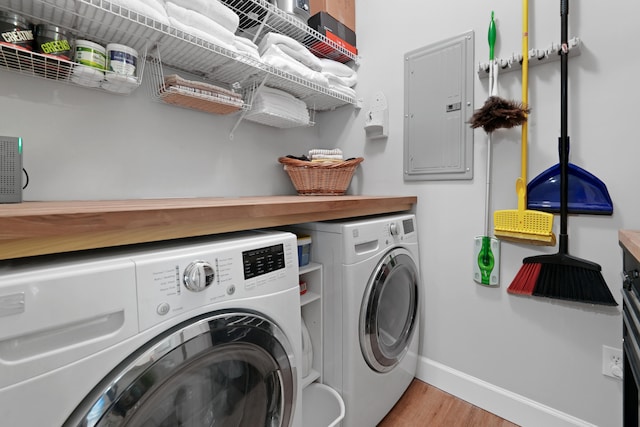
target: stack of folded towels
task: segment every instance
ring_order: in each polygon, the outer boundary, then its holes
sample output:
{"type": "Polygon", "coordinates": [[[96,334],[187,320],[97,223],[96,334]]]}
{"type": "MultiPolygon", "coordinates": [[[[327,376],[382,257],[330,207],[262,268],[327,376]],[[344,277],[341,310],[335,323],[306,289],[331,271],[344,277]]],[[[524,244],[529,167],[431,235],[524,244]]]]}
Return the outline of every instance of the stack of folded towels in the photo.
{"type": "Polygon", "coordinates": [[[270,32],[262,38],[258,46],[259,52],[264,63],[327,88],[329,83],[327,78],[321,73],[322,65],[319,58],[315,56],[303,45],[291,37],[278,33],[270,32]]]}
{"type": "Polygon", "coordinates": [[[252,107],[245,117],[248,120],[276,127],[285,128],[304,126],[308,126],[310,122],[310,117],[305,103],[288,93],[278,89],[267,87],[262,87],[256,94],[252,102],[252,107]]]}
{"type": "Polygon", "coordinates": [[[167,13],[165,7],[164,0],[110,0],[112,4],[117,5],[138,13],[166,25],[170,25],[167,13]]]}
{"type": "Polygon", "coordinates": [[[320,61],[322,67],[321,72],[327,79],[329,84],[329,89],[339,92],[350,97],[355,98],[356,94],[354,89],[351,89],[357,84],[357,72],[345,64],[329,59],[322,58],[320,61]]]}
{"type": "Polygon", "coordinates": [[[344,160],[342,150],[337,148],[332,149],[315,149],[309,150],[308,158],[313,162],[340,162],[344,160]]]}
{"type": "Polygon", "coordinates": [[[171,0],[165,2],[166,9],[169,21],[171,26],[184,32],[195,36],[233,52],[237,51],[234,45],[235,33],[239,24],[239,19],[238,15],[218,0],[171,0]]]}
{"type": "Polygon", "coordinates": [[[148,17],[158,22],[172,27],[233,52],[238,52],[259,60],[260,58],[257,45],[248,39],[236,35],[239,25],[239,16],[230,8],[219,0],[110,0],[114,4],[124,7],[148,17]]]}

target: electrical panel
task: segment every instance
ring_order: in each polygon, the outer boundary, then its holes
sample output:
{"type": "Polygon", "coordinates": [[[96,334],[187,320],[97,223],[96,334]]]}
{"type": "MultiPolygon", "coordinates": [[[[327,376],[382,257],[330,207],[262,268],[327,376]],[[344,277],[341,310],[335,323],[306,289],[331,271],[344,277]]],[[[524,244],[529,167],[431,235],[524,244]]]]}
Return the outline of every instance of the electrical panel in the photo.
{"type": "Polygon", "coordinates": [[[467,122],[473,113],[474,55],[474,32],[470,31],[465,33],[410,52],[405,54],[404,169],[404,180],[469,180],[473,178],[473,131],[467,122]]]}

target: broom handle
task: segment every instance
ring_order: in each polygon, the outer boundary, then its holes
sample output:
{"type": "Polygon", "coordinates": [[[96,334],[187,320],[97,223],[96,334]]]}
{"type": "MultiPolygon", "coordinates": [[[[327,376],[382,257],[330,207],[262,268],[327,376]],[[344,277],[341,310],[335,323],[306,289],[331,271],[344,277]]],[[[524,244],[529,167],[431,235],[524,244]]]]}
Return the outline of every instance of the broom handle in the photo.
{"type": "Polygon", "coordinates": [[[559,152],[560,158],[560,220],[559,253],[568,254],[568,167],[569,147],[568,124],[568,56],[569,52],[568,47],[568,0],[561,0],[561,51],[560,49],[561,61],[561,133],[559,141],[560,148],[559,152]]]}

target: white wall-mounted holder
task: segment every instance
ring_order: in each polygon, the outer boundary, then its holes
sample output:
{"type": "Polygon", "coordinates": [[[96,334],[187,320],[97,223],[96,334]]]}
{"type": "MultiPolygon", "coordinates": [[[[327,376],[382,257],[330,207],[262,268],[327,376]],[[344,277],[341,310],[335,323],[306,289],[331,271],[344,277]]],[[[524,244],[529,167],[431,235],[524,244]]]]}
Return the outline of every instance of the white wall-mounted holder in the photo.
{"type": "MultiPolygon", "coordinates": [[[[529,67],[545,64],[546,63],[560,60],[561,44],[552,43],[552,45],[545,49],[533,49],[529,50],[529,67]]],[[[500,74],[507,72],[522,70],[522,53],[513,53],[511,57],[505,58],[495,58],[500,66],[500,74]]],[[[568,41],[568,47],[569,57],[580,55],[580,48],[581,42],[579,38],[575,37],[568,41]]],[[[489,77],[489,62],[478,63],[477,73],[481,79],[489,77]]]]}
{"type": "Polygon", "coordinates": [[[364,126],[367,139],[375,139],[386,138],[388,135],[388,104],[385,95],[381,92],[377,92],[366,113],[367,114],[364,126]]]}

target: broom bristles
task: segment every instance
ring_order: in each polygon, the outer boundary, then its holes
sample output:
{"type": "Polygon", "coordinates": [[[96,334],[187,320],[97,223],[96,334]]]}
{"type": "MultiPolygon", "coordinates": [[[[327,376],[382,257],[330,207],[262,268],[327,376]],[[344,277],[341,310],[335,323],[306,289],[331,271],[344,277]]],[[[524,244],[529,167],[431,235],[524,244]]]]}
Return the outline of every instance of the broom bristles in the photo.
{"type": "Polygon", "coordinates": [[[534,263],[530,264],[523,264],[519,271],[508,288],[507,293],[526,295],[532,295],[541,269],[541,264],[534,263]]]}
{"type": "MultiPolygon", "coordinates": [[[[618,305],[601,273],[601,267],[596,263],[589,261],[564,253],[541,255],[525,258],[523,261],[524,265],[530,265],[529,269],[533,270],[534,266],[539,266],[539,273],[533,289],[531,295],[562,300],[612,306],[618,305]]],[[[567,244],[566,237],[563,241],[567,244]]]]}
{"type": "Polygon", "coordinates": [[[539,296],[563,300],[581,302],[603,305],[614,306],[618,305],[610,291],[608,286],[602,275],[599,271],[567,265],[539,264],[541,268],[539,276],[532,294],[534,296],[539,296]]]}
{"type": "Polygon", "coordinates": [[[490,96],[482,107],[474,112],[468,123],[474,128],[482,127],[488,134],[497,129],[504,128],[510,128],[521,125],[527,121],[527,116],[530,111],[528,106],[518,101],[506,100],[497,96],[490,96]]]}

